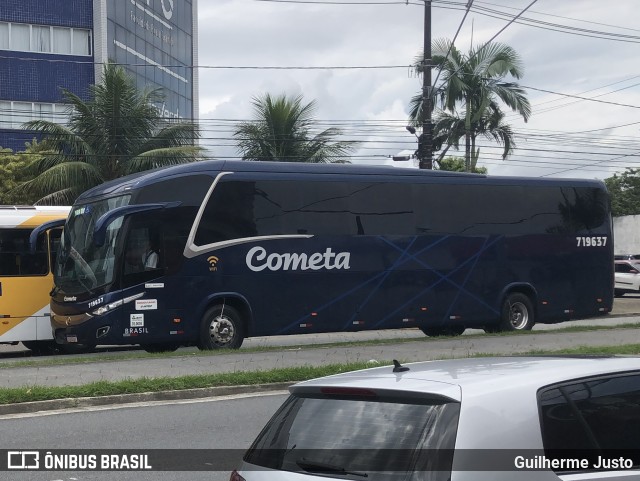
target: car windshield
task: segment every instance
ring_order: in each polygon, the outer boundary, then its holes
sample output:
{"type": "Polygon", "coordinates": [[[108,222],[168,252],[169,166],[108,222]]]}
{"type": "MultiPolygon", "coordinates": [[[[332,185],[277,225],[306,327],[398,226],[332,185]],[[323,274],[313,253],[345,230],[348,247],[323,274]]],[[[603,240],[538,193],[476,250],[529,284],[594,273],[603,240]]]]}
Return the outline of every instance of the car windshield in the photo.
{"type": "Polygon", "coordinates": [[[412,400],[348,398],[314,397],[292,395],[273,417],[245,455],[246,462],[259,467],[312,474],[338,475],[342,479],[363,479],[364,475],[369,480],[411,480],[416,479],[434,481],[447,480],[451,472],[451,454],[454,448],[460,404],[455,402],[416,402],[412,400]]]}
{"type": "Polygon", "coordinates": [[[127,205],[130,200],[130,195],[125,195],[103,200],[97,202],[74,206],[65,225],[54,273],[54,278],[56,287],[63,289],[66,294],[80,294],[88,292],[112,282],[114,277],[115,253],[116,240],[123,221],[122,217],[116,219],[108,225],[104,244],[100,246],[95,245],[93,238],[96,221],[105,213],[116,208],[127,205]]]}

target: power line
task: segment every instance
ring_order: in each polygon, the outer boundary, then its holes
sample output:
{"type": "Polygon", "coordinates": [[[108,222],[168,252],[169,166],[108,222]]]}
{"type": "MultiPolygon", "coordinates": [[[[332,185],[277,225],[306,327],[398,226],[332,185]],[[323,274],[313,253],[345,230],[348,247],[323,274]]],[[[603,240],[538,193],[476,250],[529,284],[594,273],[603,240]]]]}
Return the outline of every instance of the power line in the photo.
{"type": "Polygon", "coordinates": [[[640,106],[633,105],[601,100],[593,98],[588,97],[584,97],[576,95],[563,93],[529,86],[521,85],[522,88],[524,88],[541,92],[553,94],[562,96],[570,98],[574,98],[582,100],[594,102],[611,105],[627,107],[631,108],[640,109],[640,106]]]}
{"type": "MultiPolygon", "coordinates": [[[[515,23],[540,29],[585,37],[629,43],[640,43],[640,36],[623,34],[582,28],[542,21],[526,17],[520,17],[515,23]]],[[[502,11],[477,6],[472,10],[477,14],[491,18],[503,20],[514,17],[513,15],[502,11]]],[[[450,9],[462,10],[463,4],[443,1],[442,3],[453,5],[450,9]]]]}
{"type": "MultiPolygon", "coordinates": [[[[541,110],[535,111],[536,115],[546,113],[568,107],[574,105],[583,101],[582,98],[574,101],[559,105],[552,106],[541,110]]],[[[634,76],[629,78],[611,83],[600,87],[598,87],[581,92],[575,95],[581,96],[583,94],[604,88],[640,77],[640,76],[634,76]]],[[[589,98],[593,99],[638,86],[640,83],[639,83],[613,90],[589,98]]],[[[534,105],[533,108],[542,105],[561,101],[561,99],[553,99],[534,105]]],[[[508,118],[511,119],[518,117],[518,114],[508,114],[508,118]]]]}
{"type": "MultiPolygon", "coordinates": [[[[448,58],[450,52],[460,32],[463,25],[470,10],[474,0],[469,0],[467,4],[465,13],[450,44],[447,52],[444,59],[448,58]]],[[[437,83],[443,67],[439,65],[437,74],[435,79],[432,85],[436,85],[437,83]]]]}
{"type": "MultiPolygon", "coordinates": [[[[471,56],[456,69],[450,76],[450,77],[455,75],[462,70],[464,66],[470,62],[472,58],[476,56],[494,40],[516,20],[521,15],[534,4],[538,1],[536,0],[532,0],[532,2],[526,7],[517,15],[515,16],[493,36],[490,40],[486,42],[471,56]]],[[[443,87],[436,89],[435,93],[439,92],[443,87]]]]}
{"type": "Polygon", "coordinates": [[[152,65],[145,63],[139,63],[100,62],[65,59],[44,58],[26,57],[21,57],[0,55],[0,60],[18,60],[23,61],[85,65],[90,66],[107,64],[125,67],[138,68],[156,68],[161,67],[165,68],[198,69],[257,70],[333,70],[364,69],[396,69],[401,68],[406,69],[411,67],[411,64],[399,65],[370,65],[348,66],[246,66],[238,65],[234,66],[230,65],[198,65],[164,64],[152,65]]]}
{"type": "MultiPolygon", "coordinates": [[[[622,27],[618,25],[615,25],[598,22],[590,21],[581,19],[543,12],[530,10],[530,13],[533,13],[544,16],[548,16],[558,18],[597,25],[611,27],[620,29],[640,32],[640,29],[638,29],[627,27],[622,27]]],[[[501,4],[498,4],[482,1],[477,1],[478,4],[482,4],[496,6],[512,10],[518,10],[518,8],[505,5],[501,4]]]]}

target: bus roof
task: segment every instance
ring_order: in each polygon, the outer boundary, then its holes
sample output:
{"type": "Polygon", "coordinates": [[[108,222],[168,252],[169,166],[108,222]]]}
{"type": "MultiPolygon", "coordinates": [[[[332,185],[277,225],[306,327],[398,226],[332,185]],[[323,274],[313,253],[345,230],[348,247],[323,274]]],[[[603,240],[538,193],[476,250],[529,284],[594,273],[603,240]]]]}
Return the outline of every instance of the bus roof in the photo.
{"type": "Polygon", "coordinates": [[[0,228],[15,228],[19,227],[28,228],[33,228],[52,220],[65,219],[68,215],[70,210],[70,206],[7,206],[0,206],[0,228]]]}
{"type": "Polygon", "coordinates": [[[464,179],[482,183],[482,179],[490,179],[492,183],[558,185],[573,185],[592,186],[604,188],[604,183],[598,180],[590,179],[544,179],[529,177],[504,177],[470,173],[400,168],[389,166],[382,166],[355,164],[329,164],[286,162],[265,162],[229,160],[212,160],[196,162],[151,170],[134,174],[110,181],[90,189],[79,196],[78,201],[83,202],[91,198],[113,195],[155,183],[173,176],[204,174],[214,177],[221,171],[242,172],[254,172],[301,173],[336,175],[366,175],[390,177],[428,177],[464,179]]]}

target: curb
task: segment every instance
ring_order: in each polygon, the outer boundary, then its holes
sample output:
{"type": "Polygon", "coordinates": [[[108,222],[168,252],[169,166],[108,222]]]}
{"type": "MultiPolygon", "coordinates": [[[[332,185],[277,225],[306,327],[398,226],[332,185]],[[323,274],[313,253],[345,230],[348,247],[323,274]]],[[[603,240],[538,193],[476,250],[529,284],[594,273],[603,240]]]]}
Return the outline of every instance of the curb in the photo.
{"type": "Polygon", "coordinates": [[[205,388],[140,393],[91,397],[69,398],[0,405],[0,415],[6,415],[76,408],[81,408],[97,406],[167,400],[195,399],[240,394],[287,390],[294,382],[282,382],[280,383],[229,386],[220,386],[205,388]]]}

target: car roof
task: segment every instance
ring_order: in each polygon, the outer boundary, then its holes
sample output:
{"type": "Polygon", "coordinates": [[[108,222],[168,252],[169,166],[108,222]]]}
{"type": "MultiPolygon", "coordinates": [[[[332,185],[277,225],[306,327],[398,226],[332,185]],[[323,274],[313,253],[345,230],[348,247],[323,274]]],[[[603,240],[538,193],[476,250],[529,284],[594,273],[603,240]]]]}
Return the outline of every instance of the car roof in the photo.
{"type": "Polygon", "coordinates": [[[536,391],[541,387],[559,383],[570,380],[612,373],[621,373],[640,369],[640,357],[600,357],[558,356],[554,357],[538,356],[489,357],[431,361],[406,364],[409,370],[403,372],[393,373],[393,366],[387,366],[334,375],[299,383],[290,388],[291,393],[308,393],[319,392],[321,388],[332,387],[368,389],[379,391],[400,393],[409,397],[418,394],[431,394],[457,401],[461,401],[462,391],[467,395],[480,394],[485,395],[488,389],[498,389],[502,392],[510,390],[524,392],[536,391]]]}

